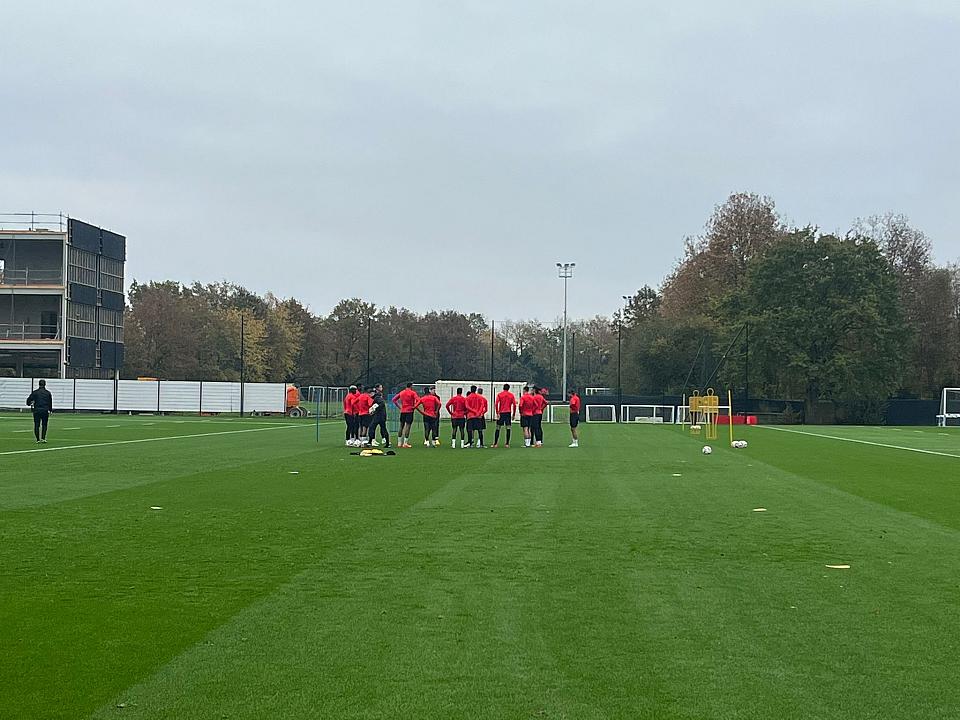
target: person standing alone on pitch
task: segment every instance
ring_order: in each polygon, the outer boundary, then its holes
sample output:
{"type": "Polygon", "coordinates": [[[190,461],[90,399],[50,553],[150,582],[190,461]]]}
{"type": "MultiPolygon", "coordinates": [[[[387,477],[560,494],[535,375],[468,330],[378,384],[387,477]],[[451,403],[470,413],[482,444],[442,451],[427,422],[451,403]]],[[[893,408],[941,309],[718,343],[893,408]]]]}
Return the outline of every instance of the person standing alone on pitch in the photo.
{"type": "Polygon", "coordinates": [[[400,409],[400,434],[398,442],[398,447],[403,448],[411,448],[409,442],[415,411],[420,399],[413,387],[413,383],[407,383],[405,388],[395,395],[392,399],[393,404],[400,409]]]}
{"type": "Polygon", "coordinates": [[[504,384],[501,392],[497,394],[495,401],[495,407],[498,417],[496,422],[495,441],[492,447],[497,448],[498,446],[502,427],[505,428],[505,434],[506,438],[505,447],[509,448],[510,444],[512,420],[516,417],[517,400],[514,394],[510,390],[510,384],[504,384]]]}
{"type": "Polygon", "coordinates": [[[53,410],[52,394],[46,389],[46,382],[42,378],[38,383],[39,387],[30,394],[27,399],[26,404],[32,408],[35,436],[37,444],[48,442],[46,439],[49,417],[53,410]]]}
{"type": "Polygon", "coordinates": [[[466,447],[465,432],[467,412],[466,399],[463,395],[463,388],[456,388],[456,394],[446,403],[446,408],[451,418],[452,440],[451,447],[456,449],[456,439],[458,432],[460,437],[460,445],[461,449],[466,447]]]}
{"type": "Polygon", "coordinates": [[[571,389],[568,394],[569,396],[569,419],[572,438],[572,442],[568,447],[575,448],[579,446],[579,432],[578,428],[581,408],[581,401],[575,389],[571,389]]]}

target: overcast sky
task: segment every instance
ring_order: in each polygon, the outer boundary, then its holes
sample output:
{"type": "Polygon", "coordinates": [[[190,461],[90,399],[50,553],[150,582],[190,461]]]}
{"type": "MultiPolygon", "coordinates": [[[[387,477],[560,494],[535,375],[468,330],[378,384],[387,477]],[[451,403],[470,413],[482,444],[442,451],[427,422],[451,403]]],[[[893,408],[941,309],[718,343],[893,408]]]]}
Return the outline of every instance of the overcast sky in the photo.
{"type": "Polygon", "coordinates": [[[771,195],[788,221],[845,231],[856,217],[891,210],[904,213],[931,237],[940,263],[960,259],[957,207],[960,169],[960,3],[955,0],[573,1],[463,0],[459,2],[60,2],[5,3],[0,62],[0,211],[61,211],[128,235],[128,280],[233,281],[259,291],[298,297],[320,314],[351,295],[420,310],[452,308],[499,318],[556,318],[562,310],[562,287],[554,262],[576,261],[569,302],[573,317],[613,312],[622,295],[661,281],[681,252],[683,237],[700,232],[714,205],[741,189],[771,195]]]}

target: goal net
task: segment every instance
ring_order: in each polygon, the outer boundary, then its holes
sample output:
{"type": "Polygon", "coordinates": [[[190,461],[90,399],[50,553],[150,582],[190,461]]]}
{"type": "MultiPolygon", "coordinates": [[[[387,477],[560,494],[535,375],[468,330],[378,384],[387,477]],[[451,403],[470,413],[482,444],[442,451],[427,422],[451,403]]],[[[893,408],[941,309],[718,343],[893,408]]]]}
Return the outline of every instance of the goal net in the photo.
{"type": "Polygon", "coordinates": [[[676,415],[676,408],[671,405],[634,405],[626,404],[621,406],[621,422],[630,423],[669,424],[675,423],[676,415]]]}
{"type": "Polygon", "coordinates": [[[569,405],[564,403],[550,404],[545,408],[543,418],[544,422],[553,423],[568,423],[570,415],[569,405]]]}
{"type": "Polygon", "coordinates": [[[943,427],[960,426],[960,388],[943,388],[941,398],[940,410],[937,416],[938,426],[943,427]]]}
{"type": "Polygon", "coordinates": [[[617,422],[616,409],[615,405],[598,405],[590,404],[585,406],[585,421],[588,423],[613,423],[617,422]]]}

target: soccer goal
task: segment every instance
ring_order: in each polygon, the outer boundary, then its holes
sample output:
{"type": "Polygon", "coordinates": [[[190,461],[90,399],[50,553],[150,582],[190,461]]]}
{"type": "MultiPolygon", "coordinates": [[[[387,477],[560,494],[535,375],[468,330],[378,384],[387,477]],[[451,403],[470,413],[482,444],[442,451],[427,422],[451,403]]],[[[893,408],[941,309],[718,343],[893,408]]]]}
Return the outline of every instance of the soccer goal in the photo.
{"type": "Polygon", "coordinates": [[[570,415],[569,405],[565,403],[549,404],[544,410],[543,421],[550,423],[568,423],[570,415]]]}
{"type": "Polygon", "coordinates": [[[613,423],[617,422],[617,415],[615,405],[599,405],[589,404],[585,406],[585,421],[588,423],[613,423]]]}
{"type": "Polygon", "coordinates": [[[960,388],[943,388],[941,398],[940,411],[937,416],[938,426],[945,427],[960,426],[960,388]]]}
{"type": "Polygon", "coordinates": [[[638,405],[626,404],[621,406],[621,422],[628,423],[671,424],[675,424],[676,410],[675,406],[669,405],[638,405]]]}

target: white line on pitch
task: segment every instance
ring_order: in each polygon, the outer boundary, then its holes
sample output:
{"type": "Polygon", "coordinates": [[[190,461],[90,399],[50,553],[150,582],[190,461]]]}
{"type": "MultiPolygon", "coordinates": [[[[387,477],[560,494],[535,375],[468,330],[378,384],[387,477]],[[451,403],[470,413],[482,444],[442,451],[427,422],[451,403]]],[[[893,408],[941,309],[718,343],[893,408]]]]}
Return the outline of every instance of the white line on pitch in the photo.
{"type": "Polygon", "coordinates": [[[757,426],[764,429],[829,439],[866,445],[907,451],[945,457],[960,458],[960,455],[943,452],[875,442],[851,438],[834,436],[830,435],[770,426],[757,426]]]}
{"type": "MultiPolygon", "coordinates": [[[[292,425],[285,425],[271,428],[261,428],[203,433],[176,436],[158,437],[141,439],[84,444],[83,445],[41,448],[37,449],[0,452],[0,456],[14,455],[91,448],[164,441],[238,434],[261,432],[272,430],[284,429],[298,426],[292,425]]],[[[299,427],[312,427],[307,424],[299,427]]]]}

